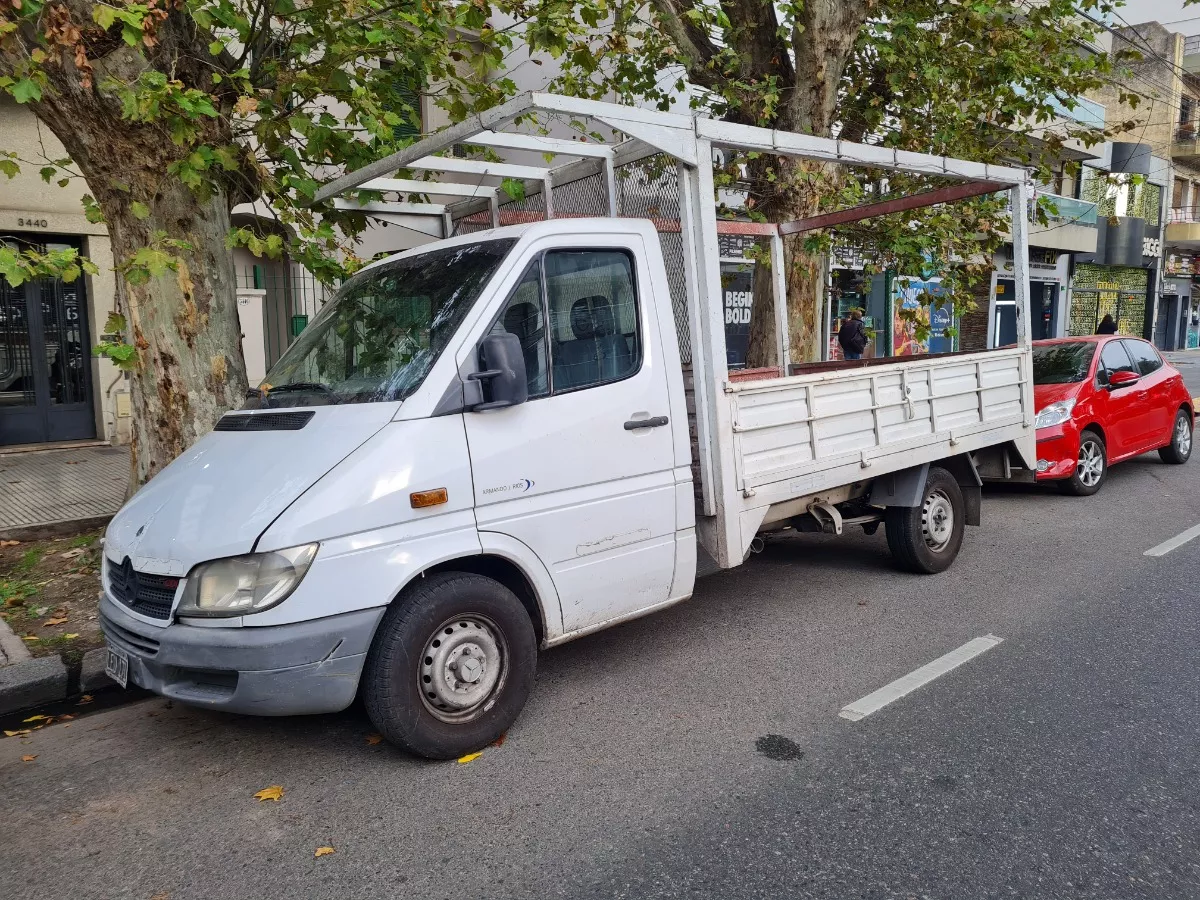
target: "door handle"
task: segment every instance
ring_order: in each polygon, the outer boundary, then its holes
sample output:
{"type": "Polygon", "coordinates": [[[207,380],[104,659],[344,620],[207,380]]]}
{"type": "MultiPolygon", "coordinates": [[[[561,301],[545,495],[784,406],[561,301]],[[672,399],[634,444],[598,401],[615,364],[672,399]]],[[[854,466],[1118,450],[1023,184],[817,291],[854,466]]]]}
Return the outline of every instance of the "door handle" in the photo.
{"type": "Polygon", "coordinates": [[[624,429],[628,431],[645,428],[651,428],[664,426],[668,424],[668,417],[664,416],[658,416],[645,419],[631,420],[624,422],[624,429]]]}

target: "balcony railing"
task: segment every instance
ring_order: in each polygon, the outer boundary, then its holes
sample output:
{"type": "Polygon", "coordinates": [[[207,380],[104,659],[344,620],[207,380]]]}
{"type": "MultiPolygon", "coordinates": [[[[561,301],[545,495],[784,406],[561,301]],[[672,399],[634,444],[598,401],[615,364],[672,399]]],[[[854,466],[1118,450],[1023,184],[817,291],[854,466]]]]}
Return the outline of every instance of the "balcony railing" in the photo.
{"type": "Polygon", "coordinates": [[[1200,35],[1193,35],[1185,38],[1184,45],[1184,56],[1196,53],[1200,53],[1200,35]]]}
{"type": "Polygon", "coordinates": [[[1177,127],[1174,138],[1176,142],[1189,142],[1197,140],[1197,123],[1189,122],[1187,123],[1182,123],[1177,127]]]}
{"type": "Polygon", "coordinates": [[[1200,207],[1178,207],[1170,209],[1168,220],[1168,224],[1193,224],[1200,223],[1200,207]]]}

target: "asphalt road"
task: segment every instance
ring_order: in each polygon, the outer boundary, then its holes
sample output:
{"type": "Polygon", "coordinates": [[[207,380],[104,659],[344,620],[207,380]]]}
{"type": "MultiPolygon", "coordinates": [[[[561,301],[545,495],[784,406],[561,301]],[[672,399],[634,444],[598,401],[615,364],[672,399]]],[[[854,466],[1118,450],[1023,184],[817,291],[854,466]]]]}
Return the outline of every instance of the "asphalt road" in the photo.
{"type": "Polygon", "coordinates": [[[366,740],[372,729],[362,714],[272,720],[225,716],[147,700],[54,724],[24,739],[0,738],[0,895],[7,898],[396,898],[618,897],[1027,898],[1195,898],[1200,894],[1200,679],[1194,661],[1199,638],[1200,538],[1156,559],[1143,552],[1200,522],[1200,461],[1170,468],[1152,454],[1112,469],[1110,483],[1094,498],[1069,499],[1039,488],[997,488],[985,495],[983,527],[970,529],[956,566],[938,577],[903,576],[890,569],[883,535],[801,536],[771,544],[744,567],[704,579],[690,603],[543,654],[535,695],[505,743],[467,764],[421,762],[366,740]],[[1004,643],[859,722],[838,717],[839,709],[976,637],[992,634],[1004,643]],[[280,802],[256,802],[253,793],[276,783],[285,789],[280,802]]]}

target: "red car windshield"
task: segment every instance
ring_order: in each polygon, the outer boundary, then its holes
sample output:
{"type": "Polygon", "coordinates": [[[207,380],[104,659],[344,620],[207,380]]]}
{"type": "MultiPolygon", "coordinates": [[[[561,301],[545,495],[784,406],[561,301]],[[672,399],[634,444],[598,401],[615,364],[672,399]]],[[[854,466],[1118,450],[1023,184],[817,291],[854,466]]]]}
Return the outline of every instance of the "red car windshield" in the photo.
{"type": "Polygon", "coordinates": [[[1044,345],[1033,347],[1033,371],[1035,384],[1061,384],[1081,382],[1087,377],[1096,348],[1096,344],[1089,342],[1044,345]]]}

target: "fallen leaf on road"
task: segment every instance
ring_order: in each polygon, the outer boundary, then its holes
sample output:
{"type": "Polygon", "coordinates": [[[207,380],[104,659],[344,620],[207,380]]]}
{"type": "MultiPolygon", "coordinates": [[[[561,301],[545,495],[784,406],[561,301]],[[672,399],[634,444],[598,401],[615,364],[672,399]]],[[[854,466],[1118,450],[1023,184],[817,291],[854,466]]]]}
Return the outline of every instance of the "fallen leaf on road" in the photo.
{"type": "Polygon", "coordinates": [[[165,892],[160,892],[150,897],[149,900],[169,900],[169,893],[165,892]]]}
{"type": "Polygon", "coordinates": [[[21,638],[26,641],[33,642],[40,641],[40,637],[31,634],[29,635],[25,635],[21,638]]]}
{"type": "Polygon", "coordinates": [[[482,751],[478,752],[472,753],[459,758],[457,761],[460,764],[466,764],[482,756],[482,751]]]}
{"type": "Polygon", "coordinates": [[[383,739],[382,735],[378,734],[371,734],[367,736],[366,741],[370,745],[376,745],[381,743],[383,739]]]}
{"type": "Polygon", "coordinates": [[[21,757],[21,762],[32,762],[39,757],[36,753],[28,753],[21,757]]]}
{"type": "Polygon", "coordinates": [[[77,705],[83,705],[92,702],[94,698],[89,694],[84,694],[79,700],[77,705]]]}
{"type": "Polygon", "coordinates": [[[16,540],[0,540],[0,548],[19,545],[20,542],[16,540]]]}
{"type": "Polygon", "coordinates": [[[43,714],[39,714],[27,718],[23,720],[23,723],[27,723],[46,720],[50,717],[43,714]]]}
{"type": "Polygon", "coordinates": [[[61,558],[69,560],[80,556],[87,551],[83,548],[74,548],[76,549],[69,550],[61,554],[61,558]]]}
{"type": "Polygon", "coordinates": [[[64,616],[62,617],[54,617],[46,620],[43,624],[46,627],[64,624],[69,620],[64,616]]]}
{"type": "Polygon", "coordinates": [[[494,741],[492,745],[497,747],[501,747],[505,743],[506,737],[506,733],[501,733],[498,738],[494,741]]]}
{"type": "Polygon", "coordinates": [[[328,846],[327,846],[317,848],[314,854],[314,858],[317,858],[335,853],[335,848],[328,846]]]}
{"type": "Polygon", "coordinates": [[[64,639],[69,640],[75,639],[79,637],[79,633],[68,633],[64,635],[64,639]]]}
{"type": "Polygon", "coordinates": [[[58,717],[60,721],[68,721],[73,719],[76,717],[72,714],[64,714],[58,717]]]}
{"type": "Polygon", "coordinates": [[[4,730],[5,736],[10,737],[25,735],[31,733],[30,729],[21,729],[19,730],[4,730]]]}
{"type": "Polygon", "coordinates": [[[261,802],[269,800],[278,802],[281,798],[284,792],[284,788],[279,785],[272,785],[255,793],[253,796],[261,802]]]}

